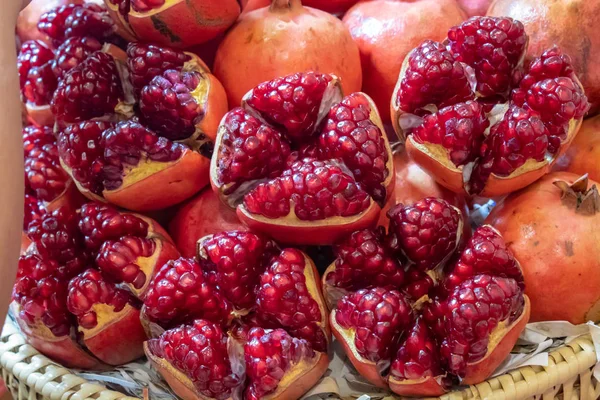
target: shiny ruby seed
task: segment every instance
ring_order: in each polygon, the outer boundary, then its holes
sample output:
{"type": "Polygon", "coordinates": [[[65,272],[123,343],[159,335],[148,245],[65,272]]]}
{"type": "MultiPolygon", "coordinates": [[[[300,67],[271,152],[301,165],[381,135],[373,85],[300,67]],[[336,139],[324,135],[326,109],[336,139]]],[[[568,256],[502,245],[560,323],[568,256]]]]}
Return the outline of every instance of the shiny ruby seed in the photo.
{"type": "Polygon", "coordinates": [[[434,104],[439,107],[473,98],[474,94],[472,92],[464,64],[454,59],[452,55],[442,44],[430,40],[426,40],[410,53],[406,72],[401,82],[396,101],[404,112],[418,113],[420,109],[429,104],[434,104]]]}
{"type": "Polygon", "coordinates": [[[566,77],[573,78],[574,72],[570,57],[562,52],[558,47],[555,46],[545,51],[538,57],[531,62],[527,72],[519,82],[519,89],[526,91],[536,83],[546,79],[551,79],[559,77],[566,77]]]}
{"type": "Polygon", "coordinates": [[[38,67],[32,67],[28,72],[22,87],[22,94],[26,101],[35,105],[42,106],[49,104],[57,87],[58,81],[52,70],[52,67],[50,62],[38,67]]]}
{"type": "Polygon", "coordinates": [[[29,194],[25,194],[24,203],[24,211],[23,230],[26,231],[30,223],[35,220],[37,221],[41,219],[47,212],[46,208],[41,200],[39,200],[34,196],[29,194]]]}
{"type": "Polygon", "coordinates": [[[38,29],[52,38],[57,45],[63,42],[66,38],[78,36],[91,36],[97,39],[105,39],[115,33],[116,27],[105,7],[91,3],[81,5],[77,4],[70,4],[52,9],[42,15],[38,24],[38,29]]]}
{"type": "Polygon", "coordinates": [[[146,274],[138,263],[138,258],[144,258],[152,256],[156,249],[156,243],[154,239],[149,239],[130,236],[124,236],[117,240],[108,240],[104,242],[100,248],[96,257],[96,266],[107,276],[116,281],[125,283],[138,290],[144,287],[148,278],[146,274]]]}
{"type": "Polygon", "coordinates": [[[51,127],[43,126],[45,127],[40,127],[33,125],[28,125],[22,129],[23,140],[24,156],[26,157],[33,149],[37,148],[41,148],[47,144],[52,144],[56,143],[56,138],[51,127]]]}
{"type": "Polygon", "coordinates": [[[31,40],[23,43],[20,50],[17,60],[17,65],[21,88],[23,88],[30,70],[35,67],[41,67],[54,59],[54,53],[46,44],[38,40],[31,40]]]}
{"type": "Polygon", "coordinates": [[[66,40],[56,51],[56,56],[52,63],[52,69],[55,75],[60,79],[69,71],[81,63],[91,54],[102,49],[102,43],[93,37],[87,36],[81,37],[73,37],[66,40]]]}

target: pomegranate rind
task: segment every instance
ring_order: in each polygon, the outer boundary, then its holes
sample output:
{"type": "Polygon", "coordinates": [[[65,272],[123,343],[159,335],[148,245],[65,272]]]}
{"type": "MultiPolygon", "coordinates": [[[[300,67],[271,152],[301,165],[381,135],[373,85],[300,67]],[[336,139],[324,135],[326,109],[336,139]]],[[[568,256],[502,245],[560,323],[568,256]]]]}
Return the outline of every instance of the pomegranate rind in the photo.
{"type": "MultiPolygon", "coordinates": [[[[19,326],[27,341],[36,349],[50,358],[58,362],[66,367],[88,369],[105,369],[106,367],[102,362],[88,353],[72,338],[68,336],[56,337],[41,323],[37,326],[32,328],[19,318],[16,318],[19,326]]],[[[14,302],[10,305],[14,315],[19,315],[19,305],[14,302]]]]}
{"type": "Polygon", "coordinates": [[[372,384],[378,387],[386,389],[388,388],[388,384],[379,372],[376,363],[366,359],[359,354],[354,346],[353,346],[355,333],[353,329],[345,329],[338,324],[336,320],[336,315],[337,311],[333,310],[330,314],[330,323],[332,330],[332,332],[337,341],[341,343],[345,353],[361,376],[368,380],[372,384]]]}
{"type": "Polygon", "coordinates": [[[420,397],[425,396],[435,396],[435,397],[443,395],[446,391],[442,385],[438,381],[435,377],[426,377],[416,380],[397,380],[390,375],[388,381],[390,389],[395,393],[404,396],[416,396],[420,397]]]}
{"type": "Polygon", "coordinates": [[[202,107],[204,114],[200,122],[196,125],[197,129],[209,138],[210,140],[215,141],[219,125],[221,120],[228,110],[228,104],[225,89],[215,76],[209,73],[204,73],[203,77],[208,80],[207,87],[207,92],[205,97],[202,101],[202,107]]]}
{"type": "Polygon", "coordinates": [[[131,29],[137,37],[146,41],[177,48],[184,48],[203,43],[221,34],[235,22],[240,13],[239,3],[235,0],[219,0],[215,1],[197,0],[180,0],[176,1],[168,1],[161,7],[145,12],[137,12],[132,8],[128,15],[128,19],[131,29]]]}
{"type": "Polygon", "coordinates": [[[34,125],[43,126],[52,126],[55,121],[54,115],[52,112],[50,105],[45,105],[39,106],[34,104],[28,101],[25,105],[26,112],[28,117],[34,125]]]}
{"type": "Polygon", "coordinates": [[[467,364],[465,376],[462,379],[461,384],[476,384],[482,382],[491,376],[492,374],[508,356],[516,343],[521,333],[529,321],[531,308],[530,299],[524,294],[524,300],[525,304],[522,314],[510,326],[499,326],[492,332],[491,337],[500,336],[498,341],[490,340],[490,346],[485,356],[480,360],[476,362],[467,364]]]}
{"type": "Polygon", "coordinates": [[[171,242],[163,239],[162,235],[153,238],[156,244],[156,251],[149,257],[138,257],[134,263],[139,266],[146,276],[146,280],[143,286],[138,289],[134,288],[133,285],[128,285],[130,289],[134,294],[134,295],[142,300],[144,299],[149,287],[151,280],[160,267],[164,265],[167,261],[175,259],[179,257],[179,252],[171,242]]]}
{"type": "Polygon", "coordinates": [[[275,237],[282,243],[296,245],[327,245],[332,244],[344,237],[349,232],[374,227],[379,217],[382,208],[372,200],[370,206],[365,210],[355,216],[349,217],[333,217],[322,220],[310,221],[300,220],[293,215],[293,209],[287,217],[273,219],[250,213],[242,204],[237,207],[238,218],[251,230],[275,237]]]}
{"type": "Polygon", "coordinates": [[[340,299],[349,293],[349,291],[343,288],[339,288],[332,285],[328,283],[328,276],[336,271],[336,261],[334,260],[326,269],[322,276],[321,282],[323,290],[323,294],[328,308],[330,311],[335,309],[340,299]]]}
{"type": "Polygon", "coordinates": [[[119,12],[119,8],[118,4],[114,4],[109,0],[104,0],[104,4],[106,7],[111,18],[115,22],[117,29],[117,34],[129,42],[132,42],[137,40],[133,31],[124,16],[119,12]]]}
{"type": "Polygon", "coordinates": [[[144,355],[143,344],[147,337],[140,321],[140,311],[128,304],[124,309],[117,313],[110,309],[105,318],[109,318],[108,321],[102,322],[101,311],[95,310],[99,317],[99,323],[97,327],[88,330],[80,326],[79,329],[83,334],[83,339],[85,344],[89,351],[106,364],[113,365],[121,365],[132,361],[144,355]]]}
{"type": "Polygon", "coordinates": [[[136,211],[152,211],[166,208],[184,201],[198,192],[209,183],[208,174],[210,160],[197,152],[186,149],[178,160],[171,162],[156,162],[149,160],[141,160],[139,164],[125,173],[122,186],[114,190],[103,190],[103,196],[107,201],[121,207],[136,211]]]}
{"type": "Polygon", "coordinates": [[[320,311],[321,317],[320,327],[323,331],[328,345],[331,341],[331,327],[329,323],[328,311],[323,293],[323,291],[319,277],[319,273],[314,263],[310,257],[304,253],[303,254],[305,261],[305,267],[304,271],[306,286],[310,295],[318,305],[320,311]]]}

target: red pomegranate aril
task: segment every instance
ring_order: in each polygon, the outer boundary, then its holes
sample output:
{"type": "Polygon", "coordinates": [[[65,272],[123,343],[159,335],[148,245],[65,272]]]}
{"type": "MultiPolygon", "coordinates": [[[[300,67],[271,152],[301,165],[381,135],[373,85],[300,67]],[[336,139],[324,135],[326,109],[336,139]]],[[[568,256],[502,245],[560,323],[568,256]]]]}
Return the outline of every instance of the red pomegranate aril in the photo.
{"type": "Polygon", "coordinates": [[[383,204],[386,198],[386,188],[382,185],[390,173],[387,165],[389,156],[384,137],[385,133],[371,120],[371,106],[365,96],[359,93],[355,93],[347,96],[339,103],[330,108],[322,133],[319,138],[320,159],[340,158],[353,174],[356,180],[362,184],[375,200],[383,204]]]}
{"type": "Polygon", "coordinates": [[[445,359],[451,372],[459,376],[464,376],[467,363],[475,362],[483,358],[486,354],[491,332],[502,322],[510,323],[523,313],[524,299],[522,290],[514,279],[498,277],[487,275],[477,275],[454,288],[447,301],[448,307],[448,312],[445,326],[446,336],[441,346],[441,354],[445,359]]]}
{"type": "Polygon", "coordinates": [[[434,268],[446,260],[459,245],[461,230],[461,216],[458,210],[442,199],[426,198],[406,207],[400,203],[387,212],[390,219],[388,246],[398,254],[403,254],[421,270],[426,271],[434,268]]]}
{"type": "Polygon", "coordinates": [[[448,152],[450,160],[458,167],[473,161],[478,157],[485,130],[489,127],[489,122],[484,112],[484,108],[477,101],[469,101],[465,103],[459,103],[445,107],[435,113],[425,116],[422,124],[412,131],[412,136],[417,143],[429,143],[443,146],[448,152]]]}
{"type": "Polygon", "coordinates": [[[403,295],[399,291],[380,288],[362,289],[347,295],[339,301],[335,314],[336,321],[342,328],[354,330],[354,345],[361,356],[370,361],[377,362],[389,360],[391,353],[395,348],[400,337],[402,331],[410,326],[413,316],[411,306],[403,295]]]}
{"type": "Polygon", "coordinates": [[[30,150],[25,158],[25,170],[26,186],[33,191],[38,199],[46,201],[51,201],[55,199],[64,192],[69,180],[68,174],[63,170],[60,164],[57,146],[53,143],[49,143],[39,147],[35,147],[30,150]]]}
{"type": "Polygon", "coordinates": [[[559,77],[566,77],[573,78],[574,72],[571,59],[568,55],[563,53],[558,47],[555,46],[545,51],[538,57],[532,61],[527,72],[519,82],[519,89],[526,92],[528,89],[536,83],[546,79],[551,79],[559,77]]]}
{"type": "Polygon", "coordinates": [[[26,231],[31,221],[37,221],[41,219],[45,215],[47,211],[42,201],[38,200],[35,196],[29,194],[25,194],[24,203],[24,211],[23,230],[26,231]]]}
{"type": "Polygon", "coordinates": [[[429,294],[436,284],[431,276],[424,271],[420,270],[416,268],[408,268],[405,279],[406,283],[402,289],[411,299],[415,301],[429,294]]]}
{"type": "Polygon", "coordinates": [[[146,128],[138,122],[130,120],[118,123],[115,127],[104,132],[103,137],[105,145],[105,150],[104,155],[106,163],[104,169],[105,178],[104,183],[105,188],[110,190],[115,189],[121,186],[123,177],[124,169],[128,166],[136,166],[144,157],[154,161],[167,162],[177,160],[182,154],[185,147],[181,144],[172,142],[168,139],[160,136],[146,128]]]}
{"type": "Polygon", "coordinates": [[[525,106],[540,113],[541,120],[553,122],[559,124],[568,123],[572,118],[581,119],[586,113],[589,108],[589,104],[583,90],[571,78],[565,77],[559,77],[552,79],[546,79],[533,84],[529,89],[527,93],[525,106]]]}
{"type": "Polygon", "coordinates": [[[244,197],[244,205],[250,213],[263,215],[268,218],[284,217],[290,214],[293,206],[293,212],[298,219],[308,221],[320,220],[331,217],[340,216],[344,217],[356,215],[370,207],[370,198],[368,194],[350,175],[346,174],[342,168],[330,162],[318,161],[310,159],[305,159],[293,163],[291,167],[285,170],[280,177],[259,185],[244,197]]]}
{"type": "Polygon", "coordinates": [[[405,282],[404,271],[398,260],[387,254],[384,244],[385,231],[383,226],[373,230],[367,229],[354,232],[344,240],[334,246],[334,252],[336,256],[335,271],[327,275],[327,282],[337,287],[353,290],[363,287],[374,286],[396,288],[403,286],[405,282]]]}
{"type": "Polygon", "coordinates": [[[198,87],[202,78],[199,72],[180,72],[176,70],[167,70],[161,76],[157,76],[141,90],[139,106],[144,121],[149,128],[171,140],[185,139],[194,133],[196,121],[203,116],[203,111],[194,97],[192,92],[198,87]]]}
{"type": "Polygon", "coordinates": [[[448,31],[449,49],[457,61],[461,61],[474,68],[477,80],[477,90],[482,96],[507,95],[510,87],[513,71],[523,57],[528,40],[522,23],[507,17],[502,18],[492,17],[473,17],[457,26],[453,27],[448,31]]]}
{"type": "Polygon", "coordinates": [[[277,245],[271,240],[253,233],[238,231],[229,231],[213,235],[201,243],[201,256],[205,253],[207,259],[201,259],[202,264],[213,278],[216,284],[225,296],[236,308],[243,309],[251,308],[255,302],[255,288],[258,283],[260,275],[266,268],[271,258],[277,254],[277,245]]]}
{"type": "Polygon", "coordinates": [[[89,269],[74,278],[69,282],[68,291],[67,304],[69,311],[77,317],[79,325],[86,329],[92,329],[97,326],[98,322],[96,312],[91,308],[96,304],[104,304],[110,306],[113,312],[117,313],[123,310],[127,304],[130,304],[135,302],[131,294],[125,290],[117,288],[113,283],[109,282],[103,277],[99,271],[93,269],[89,269]]]}
{"type": "Polygon", "coordinates": [[[55,8],[43,14],[40,18],[38,25],[38,29],[53,39],[60,41],[64,39],[65,22],[68,16],[71,15],[76,8],[82,6],[74,4],[68,4],[63,6],[55,8]]]}
{"type": "Polygon", "coordinates": [[[242,382],[242,378],[233,372],[228,353],[228,340],[227,336],[218,325],[205,320],[197,320],[189,325],[184,325],[165,332],[158,338],[148,341],[148,349],[152,355],[162,358],[190,378],[201,395],[211,398],[220,399],[231,398],[233,392],[242,382]]]}
{"type": "Polygon", "coordinates": [[[202,318],[224,326],[229,322],[231,305],[205,275],[205,272],[196,260],[181,258],[170,261],[160,268],[151,282],[144,303],[144,312],[150,320],[168,328],[178,324],[190,322],[198,318],[202,318]]]}
{"type": "Polygon", "coordinates": [[[114,112],[115,108],[123,96],[123,90],[115,62],[112,56],[99,50],[91,55],[79,65],[69,71],[60,82],[52,100],[52,109],[58,121],[73,122],[90,119],[114,112]]]}
{"type": "Polygon", "coordinates": [[[131,285],[136,289],[141,289],[149,278],[136,262],[139,257],[149,257],[155,252],[156,246],[155,240],[130,236],[125,236],[117,240],[113,240],[105,241],[100,248],[96,258],[96,264],[100,270],[113,279],[117,281],[121,281],[131,285]]]}
{"type": "Polygon", "coordinates": [[[261,83],[252,90],[246,100],[247,105],[259,113],[261,117],[271,124],[284,130],[285,134],[292,140],[296,142],[306,142],[314,135],[318,122],[321,103],[325,100],[324,96],[330,83],[333,79],[332,75],[313,72],[304,72],[286,76],[261,83]]]}
{"type": "Polygon", "coordinates": [[[292,335],[309,341],[317,351],[326,351],[329,339],[324,332],[324,315],[321,306],[313,296],[307,285],[317,285],[317,282],[308,282],[305,273],[305,268],[312,268],[311,264],[306,266],[306,260],[303,253],[295,249],[288,248],[281,251],[279,255],[273,258],[266,270],[260,277],[259,285],[256,296],[256,309],[259,319],[271,324],[277,324],[289,331],[292,335]]]}
{"type": "Polygon", "coordinates": [[[46,46],[43,42],[36,40],[31,40],[22,44],[17,60],[17,66],[20,79],[20,84],[23,88],[29,72],[33,67],[40,67],[54,59],[54,54],[52,50],[46,46]]]}
{"type": "Polygon", "coordinates": [[[71,171],[73,178],[82,186],[93,193],[100,195],[103,189],[104,171],[104,150],[102,140],[102,136],[103,132],[111,128],[114,124],[104,121],[93,120],[91,121],[85,121],[67,126],[64,130],[59,133],[58,140],[58,148],[61,160],[71,171]]]}
{"type": "Polygon", "coordinates": [[[290,145],[282,136],[280,132],[254,117],[244,110],[238,107],[227,113],[223,123],[223,132],[217,160],[217,179],[223,184],[233,183],[237,186],[245,181],[267,178],[274,178],[280,175],[286,165],[290,152],[290,145]]]}
{"type": "Polygon", "coordinates": [[[84,236],[85,243],[88,248],[95,250],[99,249],[103,243],[109,240],[117,240],[124,236],[131,236],[146,237],[148,234],[148,223],[135,215],[121,212],[109,205],[95,202],[91,202],[83,205],[80,211],[80,219],[78,225],[79,229],[84,236]]]}
{"type": "Polygon", "coordinates": [[[409,57],[405,76],[401,81],[396,101],[404,112],[420,114],[422,108],[430,104],[440,107],[460,101],[466,100],[474,97],[469,80],[468,73],[465,64],[455,60],[451,53],[440,43],[429,40],[425,41],[412,51],[409,57]]]}
{"type": "Polygon", "coordinates": [[[23,136],[23,145],[25,158],[34,148],[41,148],[45,145],[50,144],[54,144],[56,141],[56,137],[54,136],[52,128],[47,126],[39,127],[34,125],[30,125],[23,128],[22,132],[23,136]]]}
{"type": "Polygon", "coordinates": [[[73,12],[65,18],[64,29],[64,34],[65,38],[88,35],[98,39],[104,39],[108,38],[116,32],[116,26],[105,7],[94,4],[87,3],[73,9],[73,12]]]}
{"type": "Polygon", "coordinates": [[[52,63],[52,68],[55,75],[60,79],[69,71],[81,63],[91,54],[102,49],[102,43],[95,38],[90,36],[68,38],[56,51],[56,56],[52,63]]]}
{"type": "Polygon", "coordinates": [[[172,49],[144,43],[135,42],[129,44],[127,49],[129,76],[131,82],[136,92],[139,93],[143,87],[149,84],[152,79],[168,70],[180,70],[186,62],[190,60],[190,56],[182,52],[172,49]]]}
{"type": "Polygon", "coordinates": [[[58,81],[52,69],[51,63],[47,63],[41,66],[29,69],[22,88],[22,94],[27,101],[38,106],[49,104],[52,98],[54,92],[57,87],[58,81]]]}

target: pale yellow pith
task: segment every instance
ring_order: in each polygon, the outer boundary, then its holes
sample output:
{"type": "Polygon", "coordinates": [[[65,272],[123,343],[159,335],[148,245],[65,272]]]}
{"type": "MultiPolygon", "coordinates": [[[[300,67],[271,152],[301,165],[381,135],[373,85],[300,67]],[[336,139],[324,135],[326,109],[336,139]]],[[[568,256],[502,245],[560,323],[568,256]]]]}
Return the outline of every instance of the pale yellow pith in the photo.
{"type": "Polygon", "coordinates": [[[124,189],[149,177],[155,174],[163,171],[174,165],[177,161],[164,162],[151,160],[146,157],[142,157],[137,165],[132,167],[126,167],[123,172],[123,180],[121,186],[117,190],[124,189]]]}
{"type": "Polygon", "coordinates": [[[115,312],[113,307],[109,305],[105,304],[95,304],[92,309],[96,314],[97,324],[94,328],[86,329],[80,326],[80,330],[83,332],[86,339],[93,337],[98,333],[103,330],[109,325],[114,323],[118,321],[132,309],[131,305],[126,305],[121,311],[115,312]]]}
{"type": "Polygon", "coordinates": [[[444,147],[440,144],[428,143],[419,143],[411,137],[408,139],[411,140],[413,145],[421,151],[441,164],[445,167],[453,171],[459,172],[462,170],[455,166],[453,162],[451,161],[449,151],[444,147]]]}
{"type": "Polygon", "coordinates": [[[321,293],[318,289],[318,280],[314,273],[312,260],[308,258],[304,253],[303,255],[305,263],[304,273],[306,284],[307,289],[310,295],[317,303],[319,307],[322,317],[321,321],[319,322],[319,326],[323,327],[327,322],[326,311],[327,311],[324,307],[324,301],[321,293]]]}
{"type": "Polygon", "coordinates": [[[348,348],[350,349],[353,354],[354,358],[364,364],[370,364],[375,365],[375,363],[361,356],[353,345],[356,332],[353,327],[348,328],[344,328],[340,326],[337,322],[335,318],[335,314],[338,311],[333,311],[332,316],[332,320],[333,328],[339,335],[343,336],[344,342],[348,344],[348,348]]]}
{"type": "Polygon", "coordinates": [[[316,356],[308,361],[304,359],[297,363],[291,366],[291,369],[286,372],[282,378],[279,383],[278,388],[275,393],[271,393],[269,397],[277,398],[277,393],[285,390],[293,384],[298,381],[315,366],[320,359],[323,355],[320,353],[316,353],[316,356]]]}
{"type": "MultiPolygon", "coordinates": [[[[44,339],[45,341],[50,342],[60,340],[62,340],[62,338],[55,336],[50,330],[47,326],[42,323],[36,323],[34,327],[30,327],[33,333],[37,336],[44,339]]],[[[21,306],[17,303],[13,301],[10,306],[12,310],[13,315],[19,315],[21,310],[21,306]]]]}
{"type": "Polygon", "coordinates": [[[157,235],[149,239],[154,240],[156,246],[155,250],[151,256],[147,257],[138,257],[135,261],[135,263],[146,276],[146,280],[142,288],[136,289],[131,285],[129,285],[134,294],[139,297],[140,294],[144,292],[145,289],[148,285],[152,277],[150,273],[151,273],[155,266],[160,269],[160,266],[156,266],[157,259],[162,252],[162,239],[157,235]]]}
{"type": "Polygon", "coordinates": [[[500,176],[493,174],[497,179],[509,179],[515,176],[521,175],[527,172],[533,171],[546,166],[548,163],[546,160],[539,162],[534,159],[529,158],[524,164],[513,171],[510,175],[506,176],[500,176]]]}
{"type": "Polygon", "coordinates": [[[161,12],[169,8],[175,4],[182,2],[182,0],[165,0],[165,2],[161,7],[149,10],[150,11],[141,12],[137,12],[132,8],[130,11],[130,15],[139,17],[142,16],[152,16],[161,12]]]}
{"type": "Polygon", "coordinates": [[[508,326],[507,321],[501,321],[493,331],[490,335],[488,344],[488,348],[486,356],[490,354],[494,351],[495,347],[500,343],[505,336],[509,329],[512,328],[512,325],[508,326]]]}

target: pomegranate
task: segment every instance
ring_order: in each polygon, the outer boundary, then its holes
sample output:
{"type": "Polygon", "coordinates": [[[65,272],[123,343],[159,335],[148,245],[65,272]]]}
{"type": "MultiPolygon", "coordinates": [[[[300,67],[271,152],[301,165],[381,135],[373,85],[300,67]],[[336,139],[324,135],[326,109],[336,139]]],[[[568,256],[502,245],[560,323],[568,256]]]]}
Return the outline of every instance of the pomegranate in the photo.
{"type": "Polygon", "coordinates": [[[348,357],[359,372],[374,385],[390,389],[401,396],[441,396],[456,381],[466,384],[478,383],[489,377],[509,353],[529,318],[529,299],[524,294],[524,281],[519,265],[497,230],[487,225],[478,228],[467,242],[462,244],[462,213],[442,199],[426,198],[413,204],[395,206],[388,213],[390,220],[389,233],[386,237],[384,230],[355,232],[334,247],[337,258],[324,273],[323,282],[331,309],[330,322],[334,335],[342,344],[348,357]]]}
{"type": "Polygon", "coordinates": [[[218,124],[227,107],[223,88],[196,55],[171,49],[137,43],[131,43],[125,56],[110,48],[111,55],[102,51],[93,53],[64,76],[53,98],[53,108],[58,120],[65,126],[59,133],[59,151],[63,167],[73,178],[81,192],[90,199],[107,201],[122,207],[139,211],[159,210],[178,203],[192,196],[208,184],[209,159],[218,124]],[[101,81],[103,85],[87,86],[88,80],[101,81]],[[128,118],[115,124],[110,121],[128,118]]]}
{"type": "Polygon", "coordinates": [[[339,101],[339,89],[335,76],[311,72],[294,74],[260,84],[244,97],[244,108],[233,109],[223,119],[216,142],[216,155],[211,162],[211,182],[214,190],[230,205],[237,208],[238,218],[251,229],[268,234],[285,243],[317,245],[330,244],[352,230],[372,226],[379,215],[380,207],[390,195],[393,170],[391,150],[375,107],[364,93],[353,93],[339,101]]]}
{"type": "Polygon", "coordinates": [[[572,59],[572,65],[577,76],[581,81],[591,105],[590,114],[596,114],[600,109],[600,75],[596,71],[594,67],[600,59],[600,43],[595,33],[595,25],[592,16],[600,13],[600,5],[597,1],[571,0],[548,1],[528,0],[523,1],[503,0],[498,0],[491,5],[488,11],[489,16],[506,16],[521,20],[529,37],[530,44],[525,57],[529,61],[534,59],[548,47],[557,46],[572,59]]]}
{"type": "Polygon", "coordinates": [[[152,281],[144,302],[143,315],[152,322],[168,330],[145,343],[146,354],[177,395],[185,399],[204,398],[232,398],[245,391],[245,396],[252,399],[289,397],[298,398],[314,385],[326,370],[329,362],[327,352],[330,335],[326,310],[316,269],[311,259],[299,250],[291,248],[280,249],[276,243],[262,235],[241,231],[226,231],[207,236],[198,242],[198,260],[182,259],[166,263],[152,281]],[[229,327],[229,337],[225,332],[229,327]]]}
{"type": "Polygon", "coordinates": [[[600,117],[594,117],[584,120],[580,130],[567,151],[558,161],[556,165],[556,169],[563,170],[580,175],[584,174],[588,174],[591,179],[595,181],[600,181],[600,171],[598,167],[596,154],[600,148],[597,143],[600,138],[600,117]]]}
{"type": "Polygon", "coordinates": [[[448,31],[447,46],[431,40],[424,41],[406,57],[392,99],[393,127],[405,143],[409,155],[440,184],[455,192],[488,197],[499,196],[524,187],[538,179],[549,171],[560,154],[564,153],[573,139],[589,106],[581,84],[573,72],[569,58],[556,47],[547,50],[523,69],[522,65],[528,40],[522,23],[507,17],[474,17],[448,31]],[[493,57],[481,49],[493,49],[493,57]]]}
{"type": "MultiPolygon", "coordinates": [[[[302,0],[303,5],[329,12],[335,14],[341,14],[351,7],[353,5],[359,1],[357,0],[302,0]]],[[[244,14],[256,9],[269,6],[271,4],[271,0],[241,0],[244,14]]]]}
{"type": "Polygon", "coordinates": [[[415,1],[385,0],[358,3],[345,14],[343,21],[360,51],[363,74],[363,85],[362,90],[372,97],[380,112],[384,122],[390,122],[389,107],[390,101],[400,70],[401,62],[411,50],[425,39],[442,40],[446,37],[446,32],[450,27],[463,21],[465,16],[454,0],[421,0],[415,1]]]}
{"type": "Polygon", "coordinates": [[[139,215],[122,212],[110,206],[98,203],[86,203],[76,213],[73,208],[62,207],[53,211],[46,210],[37,217],[31,217],[27,232],[31,245],[20,258],[18,275],[13,291],[13,308],[18,321],[29,342],[43,353],[66,365],[79,368],[96,368],[104,364],[117,365],[129,362],[143,355],[142,344],[147,337],[140,321],[141,300],[145,294],[157,267],[179,256],[166,232],[153,220],[139,215]],[[124,338],[122,331],[129,333],[124,338]]]}
{"type": "Polygon", "coordinates": [[[234,210],[222,203],[218,197],[209,187],[202,190],[199,194],[185,203],[179,208],[169,224],[169,234],[173,239],[178,249],[184,257],[194,257],[197,251],[197,242],[200,238],[217,233],[223,230],[246,230],[245,226],[240,222],[234,210]]]}
{"type": "Polygon", "coordinates": [[[236,20],[240,13],[239,3],[235,0],[151,0],[103,0],[109,9],[113,18],[125,33],[124,37],[130,40],[142,40],[178,48],[186,48],[206,42],[225,32],[236,20]]]}
{"type": "Polygon", "coordinates": [[[521,262],[526,286],[526,291],[531,300],[531,321],[564,320],[576,324],[599,320],[600,316],[598,301],[600,296],[600,281],[596,272],[595,256],[599,249],[594,239],[593,228],[598,208],[597,183],[583,176],[562,172],[550,174],[527,188],[510,195],[493,210],[488,219],[504,236],[510,249],[521,262]],[[553,266],[549,271],[547,266],[550,261],[553,266]]]}
{"type": "Polygon", "coordinates": [[[52,43],[51,39],[42,32],[38,30],[37,25],[41,16],[45,13],[55,8],[70,4],[83,4],[84,0],[32,0],[19,14],[17,21],[16,30],[17,35],[23,43],[30,40],[39,40],[43,42],[47,45],[51,45],[52,43]]]}
{"type": "Polygon", "coordinates": [[[313,70],[321,73],[334,74],[340,78],[345,93],[351,93],[360,90],[362,78],[358,50],[348,33],[338,19],[327,13],[308,7],[303,7],[300,0],[273,0],[270,7],[254,11],[242,16],[236,25],[227,33],[216,54],[214,73],[224,85],[230,106],[239,106],[244,94],[262,82],[293,73],[313,70]],[[239,66],[248,66],[248,68],[239,68],[239,66]]]}

